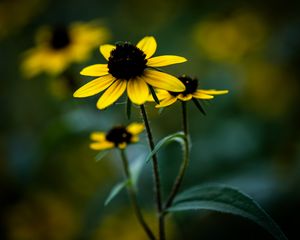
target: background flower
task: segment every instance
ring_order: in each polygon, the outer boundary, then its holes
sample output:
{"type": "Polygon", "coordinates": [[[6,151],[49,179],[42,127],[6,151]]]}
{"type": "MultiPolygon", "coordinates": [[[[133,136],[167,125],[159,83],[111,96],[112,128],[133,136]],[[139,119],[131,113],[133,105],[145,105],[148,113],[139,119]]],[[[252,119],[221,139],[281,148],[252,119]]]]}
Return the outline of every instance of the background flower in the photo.
{"type": "Polygon", "coordinates": [[[108,30],[95,21],[87,23],[79,22],[73,23],[67,26],[61,24],[42,28],[37,32],[36,39],[36,46],[25,53],[24,60],[22,64],[22,69],[26,77],[32,77],[42,72],[53,75],[61,74],[72,62],[82,62],[88,59],[91,55],[91,51],[97,46],[107,39],[109,35],[108,30]]]}

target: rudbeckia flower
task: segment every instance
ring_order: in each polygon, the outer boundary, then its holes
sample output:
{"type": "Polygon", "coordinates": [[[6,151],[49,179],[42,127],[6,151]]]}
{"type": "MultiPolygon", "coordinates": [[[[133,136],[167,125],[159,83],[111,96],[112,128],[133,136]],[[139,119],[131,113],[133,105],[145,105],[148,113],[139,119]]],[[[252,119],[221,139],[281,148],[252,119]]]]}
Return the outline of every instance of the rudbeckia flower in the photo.
{"type": "MultiPolygon", "coordinates": [[[[177,78],[184,84],[186,88],[184,91],[180,92],[176,92],[170,91],[160,90],[157,92],[157,96],[160,101],[161,102],[154,107],[158,108],[165,107],[170,105],[174,103],[178,100],[184,101],[188,101],[194,99],[201,99],[206,100],[213,99],[215,94],[216,95],[227,94],[229,90],[219,90],[209,89],[211,90],[198,89],[198,80],[185,75],[183,75],[177,78]]],[[[152,97],[148,100],[150,101],[154,101],[152,97]]]]}
{"type": "Polygon", "coordinates": [[[129,144],[138,142],[139,140],[138,134],[140,134],[144,129],[144,125],[139,123],[132,123],[127,126],[128,127],[122,126],[116,126],[106,133],[102,132],[94,132],[91,134],[91,138],[94,142],[90,144],[90,148],[96,150],[103,150],[116,147],[117,148],[123,149],[129,144]]]}
{"type": "Polygon", "coordinates": [[[103,109],[109,106],[119,99],[127,88],[127,94],[132,103],[139,105],[145,103],[149,95],[149,87],[153,87],[167,90],[175,92],[180,92],[185,90],[185,85],[175,77],[166,73],[153,69],[155,68],[184,62],[187,60],[182,57],[171,55],[152,57],[156,50],[157,46],[155,38],[151,36],[147,36],[140,40],[136,46],[128,42],[122,43],[117,43],[116,46],[112,45],[104,45],[100,46],[100,51],[104,57],[109,62],[106,64],[97,64],[84,68],[80,75],[98,77],[80,88],[74,93],[74,97],[88,97],[97,94],[102,91],[106,90],[98,100],[97,105],[98,109],[103,109]]]}
{"type": "Polygon", "coordinates": [[[36,46],[26,52],[21,67],[26,77],[32,77],[43,72],[52,75],[57,75],[63,72],[71,63],[78,62],[83,62],[89,58],[92,50],[108,38],[108,31],[95,22],[85,23],[76,22],[70,25],[69,27],[61,25],[50,27],[44,27],[37,32],[36,41],[36,46]]]}

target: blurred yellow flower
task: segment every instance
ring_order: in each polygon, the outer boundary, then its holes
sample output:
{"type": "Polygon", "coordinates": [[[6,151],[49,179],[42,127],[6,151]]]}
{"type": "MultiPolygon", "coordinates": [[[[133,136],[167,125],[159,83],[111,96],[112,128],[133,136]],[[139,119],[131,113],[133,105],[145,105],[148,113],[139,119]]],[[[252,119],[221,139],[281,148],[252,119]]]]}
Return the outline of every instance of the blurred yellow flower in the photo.
{"type": "Polygon", "coordinates": [[[36,46],[26,52],[21,67],[23,72],[26,77],[32,77],[43,72],[52,75],[57,75],[63,72],[71,63],[78,62],[83,62],[89,58],[92,50],[108,38],[109,34],[107,29],[101,26],[96,22],[83,23],[81,22],[77,22],[70,25],[69,27],[61,25],[50,27],[45,27],[39,30],[36,37],[36,46]]]}
{"type": "Polygon", "coordinates": [[[183,91],[185,88],[183,84],[174,76],[155,70],[154,68],[185,62],[187,60],[182,57],[171,55],[152,57],[156,50],[157,46],[155,38],[151,36],[148,36],[139,41],[136,46],[128,42],[115,44],[116,46],[107,44],[100,46],[100,51],[108,62],[108,64],[96,64],[85,68],[81,71],[81,75],[87,76],[98,77],[80,88],[74,93],[74,97],[79,97],[79,98],[92,96],[106,89],[107,89],[97,102],[97,106],[99,109],[103,109],[109,106],[119,99],[127,88],[127,95],[132,102],[139,105],[145,103],[149,95],[149,86],[155,87],[176,92],[183,91]]]}
{"type": "MultiPolygon", "coordinates": [[[[216,90],[212,89],[208,90],[198,89],[198,80],[185,75],[180,76],[182,77],[177,78],[185,85],[186,89],[187,90],[180,92],[175,92],[162,90],[158,90],[157,92],[157,96],[159,100],[161,100],[159,104],[156,105],[157,108],[165,107],[170,105],[176,102],[177,100],[186,101],[192,100],[193,98],[198,99],[203,99],[207,100],[209,99],[213,99],[215,94],[216,95],[227,94],[229,90],[216,90]]],[[[148,99],[150,101],[154,101],[153,96],[148,99]]]]}
{"type": "Polygon", "coordinates": [[[246,10],[240,10],[227,18],[217,19],[208,19],[197,24],[194,30],[193,35],[196,44],[209,59],[220,61],[232,61],[234,62],[239,60],[246,54],[257,49],[262,42],[266,34],[266,28],[262,19],[256,14],[246,10]]]}
{"type": "Polygon", "coordinates": [[[96,142],[94,142],[90,144],[90,148],[96,150],[102,150],[117,147],[121,149],[124,149],[127,145],[131,143],[135,143],[139,141],[138,134],[140,134],[144,129],[144,125],[139,123],[132,123],[126,127],[122,126],[118,126],[111,129],[108,133],[100,132],[93,132],[91,135],[91,139],[96,142]]]}

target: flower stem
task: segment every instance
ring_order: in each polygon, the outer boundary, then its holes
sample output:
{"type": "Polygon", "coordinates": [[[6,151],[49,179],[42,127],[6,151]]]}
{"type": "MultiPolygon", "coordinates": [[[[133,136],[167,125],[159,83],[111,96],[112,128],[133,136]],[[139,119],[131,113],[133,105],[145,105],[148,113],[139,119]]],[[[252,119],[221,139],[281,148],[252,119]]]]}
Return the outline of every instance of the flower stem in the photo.
{"type": "MultiPolygon", "coordinates": [[[[152,157],[152,162],[154,178],[155,192],[157,208],[158,215],[159,239],[160,240],[165,240],[165,236],[164,221],[161,196],[161,192],[160,179],[158,161],[157,156],[155,153],[152,157]]],[[[143,118],[147,133],[150,150],[153,151],[155,147],[151,129],[149,123],[146,111],[144,105],[140,105],[141,113],[143,118]]]]}
{"type": "Polygon", "coordinates": [[[131,175],[129,168],[128,160],[124,149],[120,149],[122,161],[123,161],[123,165],[125,173],[128,183],[127,187],[129,196],[131,200],[136,216],[139,222],[143,228],[150,240],[156,240],[156,238],[149,227],[145,221],[140,209],[140,207],[138,203],[136,193],[134,188],[132,184],[132,180],[131,175]]]}
{"type": "Polygon", "coordinates": [[[180,187],[186,170],[189,162],[190,149],[188,129],[187,115],[186,102],[184,101],[182,101],[182,114],[183,130],[185,137],[184,144],[185,142],[184,153],[184,157],[178,174],[174,183],[171,191],[167,199],[164,210],[165,209],[169,207],[170,207],[180,187]]]}

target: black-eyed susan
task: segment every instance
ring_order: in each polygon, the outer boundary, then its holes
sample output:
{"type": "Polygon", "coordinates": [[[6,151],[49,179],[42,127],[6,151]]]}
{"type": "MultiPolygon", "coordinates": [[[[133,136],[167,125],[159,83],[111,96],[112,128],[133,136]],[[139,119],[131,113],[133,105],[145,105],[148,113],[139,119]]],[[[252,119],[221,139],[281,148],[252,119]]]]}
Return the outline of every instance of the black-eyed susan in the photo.
{"type": "Polygon", "coordinates": [[[138,142],[139,140],[138,134],[140,134],[144,129],[144,125],[139,123],[132,123],[127,126],[128,127],[122,126],[116,126],[106,133],[102,132],[94,132],[91,134],[91,138],[94,142],[90,144],[90,148],[96,150],[103,150],[116,147],[122,149],[123,149],[129,144],[138,142]]]}
{"type": "Polygon", "coordinates": [[[25,76],[28,77],[32,77],[43,72],[52,75],[57,75],[63,72],[71,63],[78,62],[83,62],[89,58],[92,50],[108,39],[109,34],[107,29],[96,22],[85,23],[77,22],[69,26],[59,25],[52,27],[43,27],[37,32],[36,41],[36,46],[26,52],[21,66],[25,76]]]}
{"type": "MultiPolygon", "coordinates": [[[[157,96],[160,101],[160,103],[155,106],[155,107],[159,108],[168,106],[174,103],[178,100],[184,101],[188,101],[194,99],[201,99],[206,100],[213,99],[215,94],[216,95],[227,94],[229,90],[219,90],[209,89],[211,90],[198,89],[198,80],[195,78],[190,77],[185,75],[183,75],[177,78],[184,84],[186,88],[184,91],[180,92],[176,92],[170,91],[160,90],[157,92],[157,96]]],[[[148,100],[150,101],[154,101],[152,97],[148,100]]]]}
{"type": "Polygon", "coordinates": [[[119,99],[126,89],[128,97],[132,102],[138,105],[145,103],[149,95],[149,87],[153,87],[167,90],[175,92],[180,92],[185,90],[185,85],[175,77],[166,73],[153,69],[155,68],[184,62],[187,60],[183,57],[171,55],[152,57],[156,50],[157,46],[155,38],[151,36],[147,36],[140,40],[136,46],[128,42],[118,43],[114,46],[108,44],[100,46],[100,51],[104,57],[109,62],[106,64],[96,64],[85,68],[81,71],[81,75],[87,76],[98,77],[80,88],[74,93],[74,97],[88,97],[97,94],[102,91],[106,90],[98,100],[97,105],[98,109],[103,109],[109,106],[119,99]]]}

